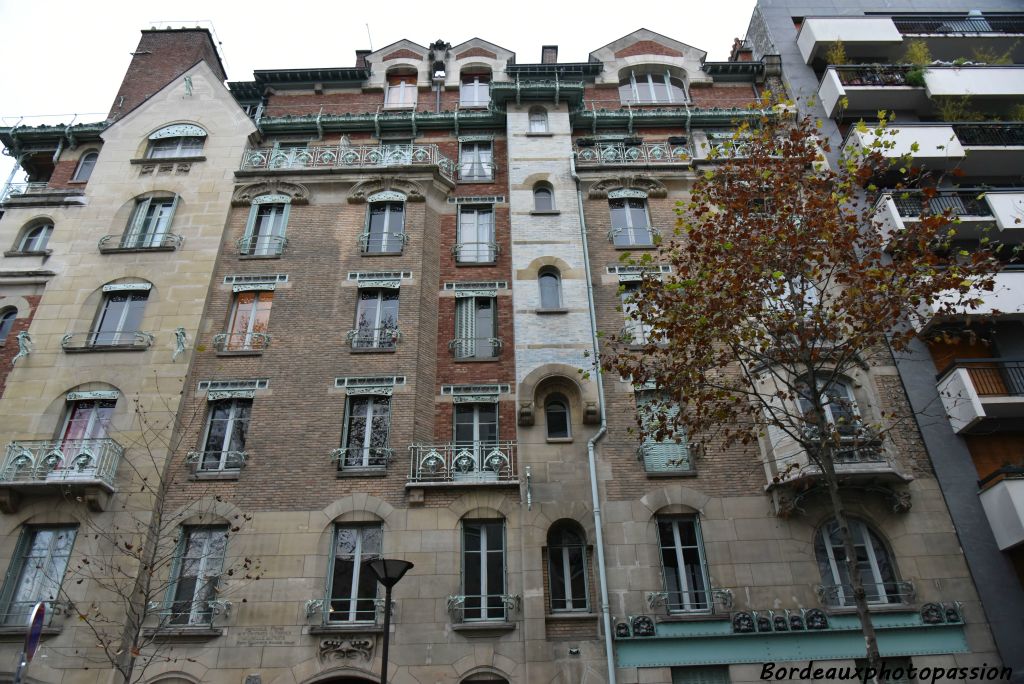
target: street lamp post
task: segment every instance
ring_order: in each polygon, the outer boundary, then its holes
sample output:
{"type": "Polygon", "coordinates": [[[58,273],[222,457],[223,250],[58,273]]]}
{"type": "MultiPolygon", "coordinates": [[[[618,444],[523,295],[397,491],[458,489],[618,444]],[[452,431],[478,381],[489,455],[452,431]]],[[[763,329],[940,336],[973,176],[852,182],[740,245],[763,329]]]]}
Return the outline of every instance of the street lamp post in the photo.
{"type": "Polygon", "coordinates": [[[387,684],[388,658],[390,634],[391,599],[393,586],[415,565],[411,562],[395,559],[377,559],[369,563],[370,568],[376,577],[377,581],[385,587],[384,622],[383,628],[384,632],[382,655],[381,684],[387,684]]]}

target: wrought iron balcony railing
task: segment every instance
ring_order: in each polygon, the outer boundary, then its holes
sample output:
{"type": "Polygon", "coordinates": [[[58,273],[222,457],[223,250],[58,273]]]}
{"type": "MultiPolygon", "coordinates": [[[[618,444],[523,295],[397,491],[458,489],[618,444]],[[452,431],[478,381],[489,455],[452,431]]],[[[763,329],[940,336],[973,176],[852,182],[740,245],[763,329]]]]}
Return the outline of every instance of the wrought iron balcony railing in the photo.
{"type": "MultiPolygon", "coordinates": [[[[14,601],[7,604],[6,612],[0,614],[0,626],[7,627],[28,627],[33,608],[38,600],[14,601]]],[[[59,621],[69,614],[72,609],[71,605],[68,601],[45,600],[44,627],[48,627],[59,621]]]]}
{"type": "Polygon", "coordinates": [[[454,355],[456,359],[491,358],[497,357],[503,345],[502,339],[494,337],[459,337],[449,342],[449,349],[454,355]]]}
{"type": "Polygon", "coordinates": [[[241,170],[345,169],[382,168],[397,166],[413,166],[436,167],[445,179],[454,180],[455,163],[441,153],[438,145],[428,144],[382,145],[368,146],[337,145],[309,146],[298,148],[286,148],[276,147],[247,149],[242,159],[241,170]]]}
{"type": "Polygon", "coordinates": [[[927,200],[921,192],[897,191],[890,194],[900,216],[906,218],[912,218],[922,216],[927,206],[927,212],[933,215],[947,213],[953,217],[968,216],[989,217],[993,215],[991,209],[983,197],[984,190],[962,190],[954,191],[938,192],[927,200]]]}
{"type": "Polygon", "coordinates": [[[433,445],[411,445],[411,468],[409,483],[474,483],[509,484],[518,482],[515,441],[470,442],[433,445]]]}
{"type": "Polygon", "coordinates": [[[171,233],[166,233],[159,235],[134,234],[112,235],[103,235],[98,242],[98,248],[101,253],[142,250],[166,251],[177,249],[183,244],[184,240],[182,236],[171,233]]]}
{"type": "Polygon", "coordinates": [[[244,256],[280,256],[283,252],[288,243],[288,239],[283,236],[271,235],[253,235],[240,238],[237,242],[239,253],[244,256]]]}
{"type": "MultiPolygon", "coordinates": [[[[152,612],[158,616],[160,623],[160,628],[194,627],[211,629],[219,618],[226,617],[233,607],[231,601],[213,598],[196,601],[175,601],[168,603],[151,603],[149,607],[152,612]]],[[[214,584],[219,583],[214,579],[214,584]]]]}
{"type": "Polygon", "coordinates": [[[883,464],[887,462],[886,454],[879,440],[853,436],[848,437],[844,436],[840,441],[840,445],[834,454],[834,462],[838,465],[871,464],[883,464]]]}
{"type": "Polygon", "coordinates": [[[521,608],[521,596],[513,594],[490,594],[488,595],[450,595],[447,600],[447,609],[453,624],[460,624],[472,622],[509,622],[513,613],[519,612],[521,608]]]}
{"type": "Polygon", "coordinates": [[[843,86],[859,86],[872,87],[895,86],[907,86],[906,75],[913,67],[905,65],[873,65],[869,66],[838,66],[832,67],[843,86]]]}
{"type": "Polygon", "coordinates": [[[153,334],[142,331],[91,331],[89,332],[74,332],[65,334],[61,340],[61,346],[67,352],[95,351],[106,350],[142,350],[150,348],[155,338],[153,334]]]}
{"type": "Polygon", "coordinates": [[[957,359],[937,376],[941,379],[956,369],[966,369],[975,393],[981,397],[1017,397],[1024,396],[1024,359],[1006,358],[983,358],[979,359],[957,359]]]}
{"type": "Polygon", "coordinates": [[[409,237],[407,233],[403,232],[389,232],[372,234],[369,232],[364,232],[359,239],[360,250],[364,254],[400,254],[406,244],[408,244],[409,237]]]}
{"type": "MultiPolygon", "coordinates": [[[[326,597],[306,600],[304,606],[307,619],[323,626],[366,626],[381,627],[383,623],[385,598],[334,598],[326,597]]],[[[392,618],[395,612],[395,601],[391,601],[392,618]]]]}
{"type": "Polygon", "coordinates": [[[491,182],[494,178],[494,164],[490,162],[462,162],[458,168],[458,180],[465,182],[491,182]]]}
{"type": "Polygon", "coordinates": [[[688,145],[665,142],[645,142],[632,145],[620,142],[598,142],[591,146],[575,146],[576,159],[580,167],[599,166],[613,166],[624,165],[628,166],[689,164],[692,159],[692,154],[688,145]]]}
{"type": "Polygon", "coordinates": [[[494,242],[460,242],[452,246],[451,251],[458,263],[469,264],[475,263],[488,264],[493,263],[500,252],[500,245],[494,242]]]}
{"type": "Polygon", "coordinates": [[[13,441],[8,445],[2,468],[0,468],[0,484],[39,483],[71,484],[100,483],[110,490],[114,490],[117,468],[124,449],[119,443],[109,437],[79,440],[47,440],[13,441]]]}
{"type": "Polygon", "coordinates": [[[952,127],[956,136],[962,145],[969,146],[1010,146],[1017,147],[1024,146],[1024,123],[953,123],[952,127]]]}
{"type": "Polygon", "coordinates": [[[643,227],[621,228],[613,228],[608,233],[609,240],[617,247],[650,247],[654,245],[654,236],[659,234],[658,230],[650,226],[643,227]]]}
{"type": "Polygon", "coordinates": [[[247,451],[231,450],[192,450],[186,456],[186,462],[192,465],[195,472],[200,473],[208,473],[230,471],[237,471],[244,467],[247,461],[248,455],[247,451]]]}
{"type": "Polygon", "coordinates": [[[259,352],[269,348],[271,341],[271,334],[262,332],[251,332],[249,333],[221,333],[213,337],[213,345],[216,351],[221,352],[259,352]]]}
{"type": "Polygon", "coordinates": [[[390,351],[395,349],[402,336],[400,330],[396,327],[385,327],[381,328],[359,328],[348,332],[347,337],[353,349],[360,350],[383,350],[390,351]]]}
{"type": "Polygon", "coordinates": [[[1024,33],[1024,14],[1004,14],[997,16],[986,15],[955,17],[936,15],[916,15],[894,16],[892,20],[897,30],[902,34],[951,34],[974,33],[1002,33],[1017,34],[1024,33]]]}
{"type": "Polygon", "coordinates": [[[389,447],[340,447],[331,451],[330,456],[331,460],[337,463],[339,471],[354,470],[374,469],[383,470],[393,458],[394,450],[389,447]]]}
{"type": "MultiPolygon", "coordinates": [[[[863,585],[866,595],[867,602],[874,605],[883,604],[904,605],[914,603],[916,596],[916,589],[911,581],[892,581],[879,583],[868,582],[863,585]]],[[[823,606],[832,607],[855,607],[855,601],[852,584],[823,584],[814,587],[820,602],[823,606]]]]}
{"type": "Polygon", "coordinates": [[[50,190],[48,182],[28,182],[26,183],[10,183],[4,186],[0,191],[0,202],[4,202],[11,198],[31,194],[39,194],[50,190]]]}

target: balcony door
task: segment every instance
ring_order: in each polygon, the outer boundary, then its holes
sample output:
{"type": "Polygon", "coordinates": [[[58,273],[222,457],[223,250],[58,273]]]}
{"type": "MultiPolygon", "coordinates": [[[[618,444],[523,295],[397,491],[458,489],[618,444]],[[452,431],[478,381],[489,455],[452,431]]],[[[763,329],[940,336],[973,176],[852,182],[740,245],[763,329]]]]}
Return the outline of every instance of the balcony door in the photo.
{"type": "Polygon", "coordinates": [[[498,422],[497,403],[467,403],[455,405],[455,419],[454,432],[455,452],[454,475],[455,479],[497,479],[497,473],[486,469],[487,454],[497,446],[498,434],[498,422]],[[472,459],[472,464],[465,460],[467,455],[472,459]]]}

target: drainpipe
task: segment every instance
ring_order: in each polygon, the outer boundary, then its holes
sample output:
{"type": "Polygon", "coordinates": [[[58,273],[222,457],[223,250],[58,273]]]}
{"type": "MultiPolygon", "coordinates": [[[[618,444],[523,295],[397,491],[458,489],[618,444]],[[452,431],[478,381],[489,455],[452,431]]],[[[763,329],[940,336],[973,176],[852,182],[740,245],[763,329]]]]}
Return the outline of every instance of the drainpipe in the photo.
{"type": "MultiPolygon", "coordinates": [[[[603,538],[603,529],[597,477],[595,447],[596,443],[605,436],[607,429],[602,373],[596,367],[595,372],[597,385],[600,416],[600,429],[587,443],[589,472],[595,530],[595,545],[597,558],[602,615],[608,673],[607,684],[616,684],[616,676],[607,578],[603,538]]],[[[570,167],[571,175],[576,184],[578,206],[586,281],[592,340],[595,362],[597,361],[599,348],[593,290],[593,285],[582,196],[581,181],[575,169],[575,152],[570,158],[570,167]]]]}

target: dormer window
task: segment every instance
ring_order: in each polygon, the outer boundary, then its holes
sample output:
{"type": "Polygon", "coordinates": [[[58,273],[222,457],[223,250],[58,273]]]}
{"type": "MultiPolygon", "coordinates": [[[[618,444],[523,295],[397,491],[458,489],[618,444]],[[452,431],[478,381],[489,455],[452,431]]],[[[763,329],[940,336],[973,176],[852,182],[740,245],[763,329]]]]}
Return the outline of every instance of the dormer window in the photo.
{"type": "Polygon", "coordinates": [[[671,75],[667,70],[663,72],[629,70],[620,81],[619,90],[621,104],[685,104],[688,100],[685,85],[683,81],[671,75]]]}
{"type": "Polygon", "coordinates": [[[417,73],[412,69],[399,69],[388,72],[387,79],[388,83],[384,106],[389,109],[407,109],[415,107],[417,100],[417,73]]]}
{"type": "Polygon", "coordinates": [[[207,135],[206,131],[198,126],[190,124],[177,124],[162,128],[149,136],[149,143],[145,158],[151,159],[193,157],[201,155],[207,135]]]}
{"type": "Polygon", "coordinates": [[[491,77],[490,73],[485,72],[483,73],[464,73],[461,75],[460,98],[460,106],[464,108],[483,108],[487,107],[490,101],[489,88],[491,77]]]}

